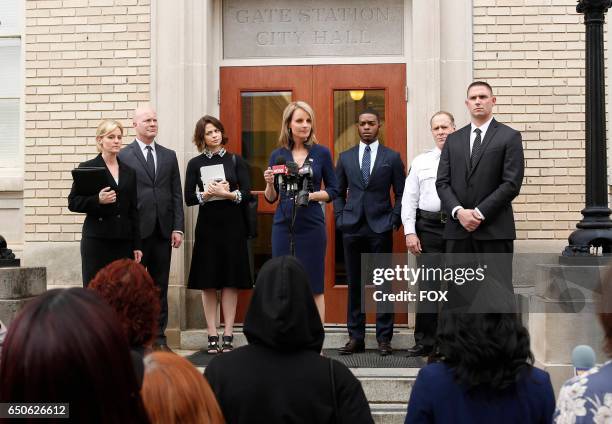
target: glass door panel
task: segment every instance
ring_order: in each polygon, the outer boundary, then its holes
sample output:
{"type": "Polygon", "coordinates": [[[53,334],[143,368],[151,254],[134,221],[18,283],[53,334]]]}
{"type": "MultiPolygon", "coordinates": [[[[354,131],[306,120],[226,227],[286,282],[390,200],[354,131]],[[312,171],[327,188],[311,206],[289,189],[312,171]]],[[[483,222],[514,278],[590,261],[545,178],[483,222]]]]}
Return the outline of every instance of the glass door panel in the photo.
{"type": "Polygon", "coordinates": [[[249,163],[251,170],[251,182],[253,191],[263,191],[265,187],[265,182],[263,178],[263,172],[268,166],[268,161],[271,153],[277,146],[283,110],[291,101],[291,92],[285,91],[281,92],[241,92],[241,108],[242,130],[241,134],[242,148],[242,156],[249,163]]]}
{"type": "MultiPolygon", "coordinates": [[[[250,92],[241,92],[241,139],[242,155],[249,165],[252,188],[253,193],[265,190],[265,181],[263,177],[263,172],[268,166],[268,160],[273,150],[277,148],[279,131],[281,127],[282,113],[285,108],[291,101],[291,91],[280,91],[250,92]]],[[[273,214],[268,212],[258,214],[258,237],[250,241],[250,261],[256,278],[261,267],[271,256],[271,236],[273,214]]],[[[261,196],[260,201],[266,202],[261,196]]]]}

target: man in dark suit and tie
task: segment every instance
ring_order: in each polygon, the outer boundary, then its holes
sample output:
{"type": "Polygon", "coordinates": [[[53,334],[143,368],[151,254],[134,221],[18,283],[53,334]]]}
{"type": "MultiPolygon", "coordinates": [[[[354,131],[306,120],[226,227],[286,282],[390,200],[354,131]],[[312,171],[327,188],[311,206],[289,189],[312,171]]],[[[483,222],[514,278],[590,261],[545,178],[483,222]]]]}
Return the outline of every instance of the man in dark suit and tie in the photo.
{"type": "Polygon", "coordinates": [[[160,304],[161,308],[159,320],[158,333],[154,346],[157,350],[170,350],[166,343],[165,330],[168,319],[168,310],[167,293],[172,247],[177,248],[182,244],[184,228],[183,199],[178,162],[175,152],[160,145],[155,140],[158,129],[156,112],[150,105],[140,107],[134,112],[133,123],[137,138],[119,153],[119,159],[136,171],[138,183],[138,205],[143,251],[142,261],[160,290],[160,304]]]}
{"type": "MultiPolygon", "coordinates": [[[[361,253],[392,253],[392,231],[401,227],[401,201],[405,180],[405,169],[399,153],[381,145],[377,138],[381,126],[378,111],[367,109],[359,115],[357,126],[361,140],[358,145],[340,154],[338,159],[336,171],[339,187],[339,195],[334,201],[334,206],[336,226],[343,234],[344,254],[348,277],[348,300],[347,325],[350,339],[346,345],[339,349],[340,354],[350,354],[365,351],[365,315],[362,311],[361,253]],[[394,204],[392,204],[390,193],[392,187],[394,192],[394,204]]],[[[393,334],[393,313],[378,313],[376,320],[376,336],[380,354],[384,356],[392,353],[391,341],[393,334]]]]}
{"type": "MultiPolygon", "coordinates": [[[[492,254],[483,259],[483,255],[477,255],[480,262],[484,262],[489,266],[487,272],[496,285],[486,287],[467,283],[460,288],[452,287],[458,292],[463,290],[462,297],[474,300],[474,296],[480,296],[485,303],[479,303],[476,308],[489,307],[488,311],[498,311],[501,306],[505,310],[512,302],[512,263],[513,241],[516,237],[513,213],[511,202],[519,194],[524,174],[524,160],[521,133],[495,120],[492,113],[496,100],[490,85],[485,82],[477,81],[469,85],[465,103],[471,116],[470,124],[449,135],[442,151],[438,169],[436,187],[444,209],[450,216],[445,225],[443,236],[446,241],[446,253],[481,253],[492,254]],[[488,294],[486,299],[482,298],[483,289],[488,294]]],[[[484,311],[472,309],[477,312],[484,311]]]]}

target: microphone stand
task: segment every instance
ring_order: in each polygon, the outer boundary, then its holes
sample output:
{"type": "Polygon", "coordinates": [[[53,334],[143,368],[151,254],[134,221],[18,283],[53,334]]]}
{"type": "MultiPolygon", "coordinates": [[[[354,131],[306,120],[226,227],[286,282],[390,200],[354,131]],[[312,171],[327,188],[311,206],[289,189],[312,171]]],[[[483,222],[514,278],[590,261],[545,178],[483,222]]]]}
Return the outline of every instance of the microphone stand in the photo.
{"type": "Polygon", "coordinates": [[[297,205],[297,193],[293,192],[293,204],[291,220],[289,224],[289,235],[290,255],[295,257],[295,237],[294,228],[297,211],[298,206],[297,205]]]}

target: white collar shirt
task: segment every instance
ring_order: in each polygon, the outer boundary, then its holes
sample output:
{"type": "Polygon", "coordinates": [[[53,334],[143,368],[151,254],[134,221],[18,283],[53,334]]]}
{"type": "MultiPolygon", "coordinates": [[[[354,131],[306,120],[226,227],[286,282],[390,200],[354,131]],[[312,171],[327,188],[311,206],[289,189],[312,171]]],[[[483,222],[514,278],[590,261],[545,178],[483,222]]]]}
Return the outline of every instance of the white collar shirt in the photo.
{"type": "Polygon", "coordinates": [[[493,117],[492,116],[489,120],[479,127],[478,127],[473,123],[471,123],[470,142],[470,156],[472,151],[474,141],[476,137],[475,129],[478,128],[481,130],[481,143],[484,141],[486,133],[492,121],[493,117]]]}
{"type": "MultiPolygon", "coordinates": [[[[370,175],[373,169],[380,141],[376,140],[369,144],[370,148],[370,175]]],[[[363,156],[365,151],[365,147],[369,145],[360,140],[359,147],[359,166],[361,170],[363,156]]]]}
{"type": "Polygon", "coordinates": [[[406,181],[402,198],[401,217],[405,235],[412,234],[416,234],[415,226],[417,209],[433,212],[439,212],[441,208],[441,202],[436,189],[437,172],[441,153],[441,149],[434,148],[417,156],[412,163],[406,181]]]}
{"type": "Polygon", "coordinates": [[[155,141],[154,141],[148,145],[136,138],[136,140],[144,157],[144,158],[146,162],[147,158],[148,151],[146,148],[147,146],[151,146],[152,153],[154,161],[155,169],[157,172],[157,162],[156,149],[156,145],[155,141]]]}

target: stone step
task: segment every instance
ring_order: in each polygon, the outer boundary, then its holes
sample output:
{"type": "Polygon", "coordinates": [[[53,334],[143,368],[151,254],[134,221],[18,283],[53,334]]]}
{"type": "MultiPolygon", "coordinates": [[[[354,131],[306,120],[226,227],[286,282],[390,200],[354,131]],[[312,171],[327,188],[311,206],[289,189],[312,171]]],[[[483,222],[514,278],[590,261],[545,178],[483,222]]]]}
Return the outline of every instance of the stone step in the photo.
{"type": "Polygon", "coordinates": [[[419,370],[418,368],[351,368],[352,372],[360,381],[364,390],[366,397],[371,405],[400,404],[404,404],[404,411],[410,396],[411,390],[419,370]]]}
{"type": "Polygon", "coordinates": [[[407,405],[403,403],[398,403],[396,404],[378,404],[370,405],[371,409],[372,415],[376,424],[404,424],[406,415],[406,411],[407,405]]]}
{"type": "MultiPolygon", "coordinates": [[[[207,345],[207,335],[205,330],[201,329],[191,329],[181,331],[180,336],[180,349],[197,350],[203,348],[207,345]]],[[[337,349],[343,346],[349,340],[345,326],[335,325],[325,325],[325,334],[324,349],[337,349]]],[[[392,343],[394,349],[406,350],[414,344],[413,330],[405,327],[395,327],[392,343]]],[[[368,326],[366,329],[366,338],[365,340],[367,349],[377,349],[377,344],[374,326],[368,326]]],[[[236,347],[248,344],[242,330],[242,326],[236,326],[234,332],[234,346],[236,347]]]]}

